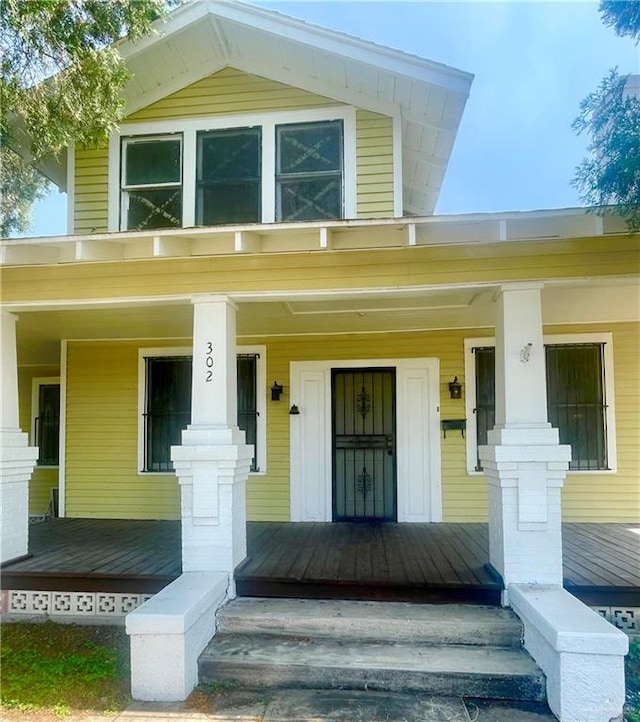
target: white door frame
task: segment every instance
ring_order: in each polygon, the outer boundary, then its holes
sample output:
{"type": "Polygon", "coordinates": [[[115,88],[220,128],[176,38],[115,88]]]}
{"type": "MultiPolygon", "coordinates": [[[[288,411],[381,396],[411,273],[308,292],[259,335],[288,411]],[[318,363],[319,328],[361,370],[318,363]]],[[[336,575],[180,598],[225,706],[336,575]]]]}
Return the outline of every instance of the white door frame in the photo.
{"type": "Polygon", "coordinates": [[[290,400],[298,407],[300,415],[290,415],[290,513],[292,521],[332,521],[332,487],[331,370],[335,368],[394,368],[396,373],[397,522],[427,522],[442,521],[442,509],[439,414],[439,358],[416,358],[412,359],[373,359],[290,362],[290,400]]]}

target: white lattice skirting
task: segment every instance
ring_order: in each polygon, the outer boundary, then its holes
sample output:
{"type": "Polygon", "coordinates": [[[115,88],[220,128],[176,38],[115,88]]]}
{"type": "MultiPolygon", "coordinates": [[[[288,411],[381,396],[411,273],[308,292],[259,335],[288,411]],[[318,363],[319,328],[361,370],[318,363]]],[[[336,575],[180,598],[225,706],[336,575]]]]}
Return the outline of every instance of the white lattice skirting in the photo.
{"type": "MultiPolygon", "coordinates": [[[[2,615],[23,615],[31,617],[38,616],[53,618],[74,616],[95,617],[98,623],[100,617],[123,617],[131,611],[153,596],[149,594],[86,592],[67,592],[2,590],[2,615]]],[[[591,608],[622,631],[629,633],[640,634],[640,607],[619,607],[595,606],[591,608]]]]}
{"type": "Polygon", "coordinates": [[[154,595],[147,594],[90,592],[70,592],[3,590],[2,595],[2,615],[10,615],[41,616],[50,618],[75,616],[84,617],[95,617],[97,622],[102,617],[123,617],[154,595]]]}

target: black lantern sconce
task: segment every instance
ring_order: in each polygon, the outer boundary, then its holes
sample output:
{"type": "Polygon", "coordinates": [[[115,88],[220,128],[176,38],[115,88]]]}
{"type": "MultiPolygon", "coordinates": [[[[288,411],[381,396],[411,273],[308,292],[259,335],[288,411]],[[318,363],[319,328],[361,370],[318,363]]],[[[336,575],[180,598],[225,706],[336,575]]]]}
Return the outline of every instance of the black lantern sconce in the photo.
{"type": "Polygon", "coordinates": [[[460,399],[462,396],[462,385],[458,382],[458,378],[459,377],[455,376],[452,382],[449,383],[450,399],[460,399]]]}
{"type": "Polygon", "coordinates": [[[283,386],[274,381],[274,383],[271,388],[271,401],[279,401],[281,396],[283,392],[283,386]]]}

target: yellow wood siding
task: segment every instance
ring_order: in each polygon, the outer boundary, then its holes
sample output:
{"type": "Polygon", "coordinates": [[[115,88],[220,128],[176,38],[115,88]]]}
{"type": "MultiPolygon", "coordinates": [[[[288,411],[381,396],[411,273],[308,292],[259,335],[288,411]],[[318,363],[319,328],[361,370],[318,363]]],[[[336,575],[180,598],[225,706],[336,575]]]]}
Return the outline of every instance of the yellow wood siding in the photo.
{"type": "MultiPolygon", "coordinates": [[[[132,342],[112,343],[69,342],[68,347],[66,492],[66,516],[76,517],[176,519],[180,516],[178,482],[174,475],[138,474],[138,348],[149,344],[132,342]]],[[[153,342],[153,346],[163,346],[167,342],[153,342]]]]}
{"type": "Polygon", "coordinates": [[[150,121],[216,115],[229,115],[245,113],[267,112],[343,105],[337,101],[273,81],[230,68],[226,68],[186,87],[128,116],[127,122],[150,121]]]}
{"type": "Polygon", "coordinates": [[[73,233],[78,234],[88,234],[96,232],[105,232],[107,228],[108,204],[108,149],[93,149],[77,148],[75,156],[74,186],[75,192],[74,215],[74,224],[73,233]]]}
{"type": "Polygon", "coordinates": [[[506,282],[524,280],[626,275],[639,266],[640,234],[605,237],[538,242],[497,243],[484,245],[423,247],[267,254],[109,262],[90,264],[64,264],[53,266],[8,267],[3,270],[3,302],[40,300],[153,296],[171,294],[224,293],[327,289],[397,288],[458,283],[506,282]]]}
{"type": "MultiPolygon", "coordinates": [[[[60,371],[58,366],[29,366],[18,368],[19,410],[19,421],[21,430],[29,435],[29,444],[33,444],[31,424],[32,420],[32,383],[34,378],[46,378],[59,377],[60,371]]],[[[58,486],[58,468],[35,466],[29,485],[29,513],[34,514],[44,514],[48,508],[50,497],[50,489],[58,486]]]]}
{"type": "MultiPolygon", "coordinates": [[[[128,117],[125,122],[138,122],[262,112],[286,111],[339,106],[340,102],[280,83],[232,69],[226,68],[140,110],[128,117]]],[[[381,115],[359,110],[356,117],[357,177],[357,213],[359,217],[393,216],[393,164],[392,119],[381,115]]],[[[108,150],[77,149],[75,159],[75,184],[74,233],[80,234],[105,231],[107,227],[108,187],[108,150]]]]}
{"type": "Polygon", "coordinates": [[[367,111],[357,110],[356,117],[357,193],[357,214],[359,218],[389,217],[394,215],[393,156],[393,122],[391,118],[367,111]]]}
{"type": "MultiPolygon", "coordinates": [[[[185,341],[75,342],[69,344],[67,483],[67,508],[70,516],[174,518],[179,516],[178,481],[171,475],[137,474],[138,412],[138,347],[190,345],[185,341]]],[[[267,345],[267,379],[278,379],[286,390],[280,403],[269,403],[267,411],[267,474],[250,476],[247,489],[247,511],[249,520],[289,520],[289,406],[297,400],[290,397],[289,365],[291,361],[428,357],[440,360],[440,419],[465,417],[465,400],[451,400],[447,383],[457,375],[464,388],[464,338],[493,335],[492,328],[464,330],[354,335],[243,339],[243,343],[259,343],[267,345]]],[[[617,473],[568,474],[563,494],[563,514],[566,521],[636,521],[640,510],[640,464],[637,441],[640,435],[640,377],[636,355],[640,344],[640,324],[626,323],[545,328],[545,334],[613,332],[618,466],[617,473]]],[[[487,520],[487,483],[483,476],[466,474],[466,442],[458,431],[441,438],[441,460],[444,520],[457,522],[487,520]]]]}

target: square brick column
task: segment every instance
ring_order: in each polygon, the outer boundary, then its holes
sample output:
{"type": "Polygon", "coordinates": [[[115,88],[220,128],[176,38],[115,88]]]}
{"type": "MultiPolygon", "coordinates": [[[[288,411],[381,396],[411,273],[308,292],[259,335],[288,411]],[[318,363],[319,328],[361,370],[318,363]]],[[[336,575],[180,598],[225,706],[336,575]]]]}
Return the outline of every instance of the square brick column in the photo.
{"type": "Polygon", "coordinates": [[[499,295],[496,322],[496,426],[488,435],[488,445],[480,448],[480,457],[489,485],[489,540],[491,565],[501,574],[506,588],[512,583],[562,584],[561,495],[561,490],[571,456],[571,447],[559,444],[558,431],[547,422],[545,355],[543,340],[540,284],[511,284],[502,287],[499,295]]]}
{"type": "Polygon", "coordinates": [[[236,308],[227,297],[202,297],[194,300],[192,407],[191,425],[183,432],[181,446],[172,447],[172,458],[181,489],[182,543],[183,572],[221,571],[229,575],[231,595],[233,595],[233,570],[246,556],[246,485],[254,447],[245,444],[245,435],[237,426],[236,308]]]}
{"type": "Polygon", "coordinates": [[[28,501],[29,480],[38,457],[38,448],[28,446],[28,436],[19,429],[16,334],[16,325],[17,317],[3,311],[0,315],[1,391],[0,396],[0,520],[1,524],[0,543],[0,563],[25,556],[28,552],[28,526],[29,522],[28,501]]]}

